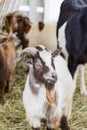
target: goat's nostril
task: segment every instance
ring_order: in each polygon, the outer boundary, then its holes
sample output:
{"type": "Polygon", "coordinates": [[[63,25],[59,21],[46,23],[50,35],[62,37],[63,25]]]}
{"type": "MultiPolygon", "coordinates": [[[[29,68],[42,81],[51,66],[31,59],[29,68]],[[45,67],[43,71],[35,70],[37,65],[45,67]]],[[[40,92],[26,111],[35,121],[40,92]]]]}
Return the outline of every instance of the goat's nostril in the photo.
{"type": "Polygon", "coordinates": [[[56,74],[52,74],[52,78],[57,79],[57,75],[56,74]]]}

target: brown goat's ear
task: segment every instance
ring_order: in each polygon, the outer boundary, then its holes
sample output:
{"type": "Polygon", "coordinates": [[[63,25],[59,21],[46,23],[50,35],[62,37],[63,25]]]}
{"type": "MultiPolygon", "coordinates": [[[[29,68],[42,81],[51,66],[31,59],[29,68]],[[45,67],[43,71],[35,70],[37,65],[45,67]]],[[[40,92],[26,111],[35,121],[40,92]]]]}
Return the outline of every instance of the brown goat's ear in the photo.
{"type": "Polygon", "coordinates": [[[55,57],[59,54],[61,53],[62,48],[59,48],[53,52],[52,55],[54,57],[55,57]]]}
{"type": "Polygon", "coordinates": [[[24,17],[24,24],[23,22],[24,26],[23,24],[24,28],[24,32],[26,33],[30,30],[31,26],[31,23],[29,18],[28,17],[24,17]]]}

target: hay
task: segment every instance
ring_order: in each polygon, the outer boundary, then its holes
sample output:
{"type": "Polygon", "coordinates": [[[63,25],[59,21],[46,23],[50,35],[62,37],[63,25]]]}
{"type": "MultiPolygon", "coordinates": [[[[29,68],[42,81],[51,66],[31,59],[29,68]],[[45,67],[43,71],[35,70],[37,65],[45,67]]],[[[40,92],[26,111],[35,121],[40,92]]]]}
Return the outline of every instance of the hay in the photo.
{"type": "MultiPolygon", "coordinates": [[[[5,94],[4,97],[4,102],[5,100],[3,107],[1,104],[0,107],[0,130],[31,130],[31,129],[28,123],[26,122],[25,117],[25,113],[22,102],[22,94],[24,87],[24,83],[25,83],[27,67],[22,63],[20,62],[17,66],[15,73],[13,76],[12,80],[10,86],[11,84],[11,92],[9,94],[5,94]]],[[[69,122],[69,124],[71,128],[71,130],[87,130],[87,122],[86,124],[87,118],[87,97],[85,96],[81,96],[79,92],[79,77],[78,79],[77,86],[73,99],[73,107],[71,119],[69,122]]],[[[87,75],[87,66],[86,68],[85,75],[87,75]]],[[[45,130],[44,126],[42,129],[43,130],[45,130]]],[[[59,130],[59,128],[57,129],[59,130]]],[[[86,82],[87,84],[87,81],[86,82]]]]}

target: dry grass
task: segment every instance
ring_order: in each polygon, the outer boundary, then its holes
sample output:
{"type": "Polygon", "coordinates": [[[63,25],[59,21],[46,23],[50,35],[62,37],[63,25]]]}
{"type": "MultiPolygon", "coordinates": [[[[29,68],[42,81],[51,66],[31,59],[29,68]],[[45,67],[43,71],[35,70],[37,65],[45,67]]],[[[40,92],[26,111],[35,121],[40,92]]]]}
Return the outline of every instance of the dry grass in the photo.
{"type": "MultiPolygon", "coordinates": [[[[24,87],[24,85],[26,77],[26,71],[27,69],[25,65],[21,63],[20,62],[17,66],[15,73],[11,82],[11,92],[9,94],[5,94],[4,97],[4,102],[5,100],[3,107],[1,104],[0,107],[0,130],[31,130],[29,124],[26,122],[25,117],[25,113],[22,102],[22,94],[24,87]]],[[[78,78],[77,86],[73,99],[73,108],[71,120],[69,122],[71,129],[72,130],[87,130],[87,122],[86,124],[87,118],[87,97],[85,96],[81,96],[79,92],[79,80],[78,78]]],[[[85,75],[87,75],[86,72],[85,75]]],[[[43,128],[44,130],[46,129],[44,128],[43,128]]],[[[59,130],[59,128],[57,129],[59,130]]],[[[87,68],[86,69],[87,71],[87,68]]],[[[85,77],[86,79],[86,76],[85,77]]],[[[86,82],[87,84],[87,81],[86,82]]]]}

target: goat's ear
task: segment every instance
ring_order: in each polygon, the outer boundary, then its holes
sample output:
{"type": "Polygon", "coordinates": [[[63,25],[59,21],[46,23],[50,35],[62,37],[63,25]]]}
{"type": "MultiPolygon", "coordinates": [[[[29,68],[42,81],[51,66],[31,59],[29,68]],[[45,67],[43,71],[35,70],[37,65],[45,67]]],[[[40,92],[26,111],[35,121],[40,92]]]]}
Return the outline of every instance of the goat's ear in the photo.
{"type": "Polygon", "coordinates": [[[31,58],[27,58],[27,57],[23,59],[24,63],[29,66],[30,65],[34,64],[33,63],[33,59],[31,58]]]}
{"type": "Polygon", "coordinates": [[[4,26],[2,28],[3,32],[5,29],[9,34],[10,30],[9,28],[10,24],[9,26],[10,22],[9,24],[10,19],[8,18],[11,16],[5,18],[4,26]]]}
{"type": "Polygon", "coordinates": [[[61,53],[62,48],[58,48],[58,49],[53,52],[52,51],[52,56],[55,57],[59,54],[61,53]]]}
{"type": "Polygon", "coordinates": [[[26,55],[26,53],[24,54],[23,52],[23,54],[18,56],[15,61],[16,64],[20,61],[22,60],[25,64],[29,66],[29,64],[32,64],[33,62],[33,57],[31,56],[26,55]]]}
{"type": "Polygon", "coordinates": [[[29,18],[28,17],[24,17],[24,24],[23,22],[24,26],[23,24],[24,28],[25,33],[26,33],[30,30],[31,26],[31,22],[29,18]]]}

